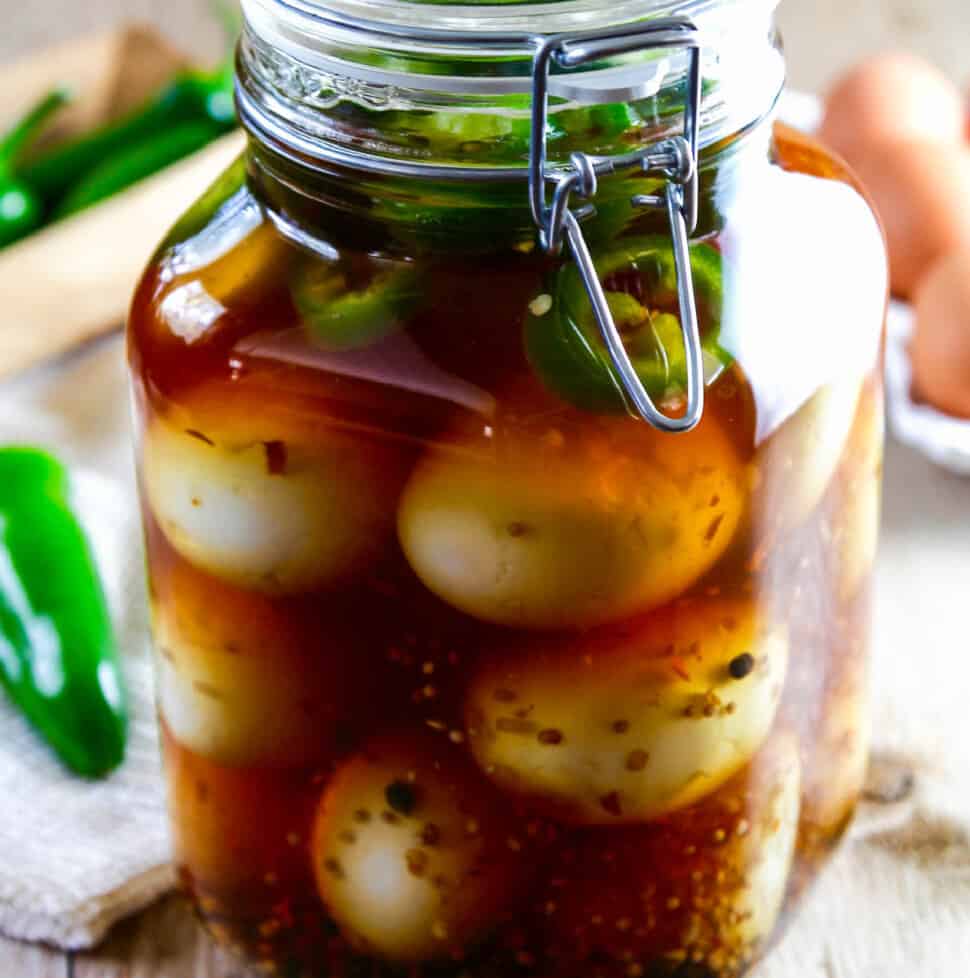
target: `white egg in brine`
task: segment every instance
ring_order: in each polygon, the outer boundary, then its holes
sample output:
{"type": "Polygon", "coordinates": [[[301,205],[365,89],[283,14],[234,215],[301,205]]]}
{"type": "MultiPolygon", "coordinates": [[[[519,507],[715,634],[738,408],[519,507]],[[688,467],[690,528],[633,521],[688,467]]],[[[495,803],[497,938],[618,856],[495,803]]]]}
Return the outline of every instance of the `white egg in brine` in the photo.
{"type": "Polygon", "coordinates": [[[683,592],[716,562],[731,542],[745,505],[742,467],[724,433],[713,423],[675,438],[647,429],[618,428],[623,436],[611,450],[543,451],[541,446],[515,443],[498,447],[493,458],[440,451],[428,456],[416,469],[403,494],[398,520],[399,537],[406,556],[421,581],[444,601],[479,620],[521,628],[544,629],[591,626],[646,612],[683,592]]]}
{"type": "Polygon", "coordinates": [[[585,824],[637,823],[683,808],[717,789],[753,757],[774,722],[786,671],[788,652],[785,630],[762,621],[751,602],[712,599],[681,602],[617,634],[546,643],[494,656],[473,680],[465,709],[469,743],[481,767],[499,786],[523,796],[563,818],[585,824]]]}
{"type": "Polygon", "coordinates": [[[344,663],[354,640],[335,623],[326,636],[310,637],[286,612],[261,595],[240,593],[182,565],[169,575],[163,601],[157,601],[153,610],[158,708],[172,736],[182,745],[210,760],[229,766],[273,765],[292,768],[316,762],[333,749],[333,734],[340,710],[353,708],[354,696],[362,691],[352,688],[344,663]]]}
{"type": "Polygon", "coordinates": [[[263,416],[257,411],[250,416],[225,412],[156,420],[147,431],[144,444],[144,484],[151,510],[170,543],[182,556],[200,568],[239,586],[271,593],[304,592],[324,587],[362,568],[379,553],[392,527],[400,475],[395,456],[360,438],[352,437],[318,424],[311,434],[304,424],[289,428],[286,417],[263,416]]]}
{"type": "Polygon", "coordinates": [[[449,957],[488,933],[500,915],[509,913],[527,859],[508,845],[510,833],[504,806],[463,757],[442,752],[441,741],[407,733],[374,741],[337,771],[319,804],[313,838],[312,857],[321,898],[347,941],[362,952],[400,963],[449,957]]]}

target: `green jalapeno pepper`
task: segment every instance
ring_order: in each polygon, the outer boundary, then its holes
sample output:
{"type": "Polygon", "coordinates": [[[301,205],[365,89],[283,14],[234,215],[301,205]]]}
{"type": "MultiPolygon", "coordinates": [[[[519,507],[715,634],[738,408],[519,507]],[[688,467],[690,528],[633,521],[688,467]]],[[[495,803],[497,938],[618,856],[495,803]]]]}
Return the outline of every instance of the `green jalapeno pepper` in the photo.
{"type": "MultiPolygon", "coordinates": [[[[679,314],[676,269],[670,243],[663,238],[648,236],[617,242],[611,249],[594,260],[612,314],[638,375],[650,396],[659,401],[685,393],[687,364],[679,314]]],[[[577,407],[598,412],[619,412],[627,409],[627,401],[611,364],[576,266],[568,261],[554,275],[547,298],[541,296],[531,304],[525,327],[526,354],[534,370],[548,388],[577,407]]],[[[708,244],[694,244],[690,249],[694,288],[704,353],[706,382],[710,383],[730,361],[730,357],[718,344],[722,307],[722,260],[719,252],[708,244]]]]}
{"type": "Polygon", "coordinates": [[[53,114],[68,102],[68,96],[64,91],[58,90],[47,95],[30,110],[0,141],[0,247],[8,245],[32,232],[43,222],[44,205],[32,186],[22,178],[17,169],[18,158],[40,133],[53,114]]]}
{"type": "Polygon", "coordinates": [[[211,75],[196,73],[184,75],[176,79],[146,105],[124,119],[82,136],[50,152],[21,170],[21,178],[54,210],[73,186],[106,161],[126,152],[148,140],[164,140],[172,128],[188,122],[210,122],[213,136],[230,129],[235,123],[231,111],[231,90],[223,71],[211,75]]]}
{"type": "MultiPolygon", "coordinates": [[[[506,97],[503,107],[517,111],[515,115],[498,112],[450,112],[422,110],[395,112],[389,118],[384,114],[377,124],[381,129],[397,131],[427,147],[433,156],[473,155],[477,163],[513,164],[528,159],[532,126],[528,98],[506,97]]],[[[547,125],[547,142],[552,145],[570,139],[578,140],[586,147],[611,145],[622,135],[643,125],[643,120],[631,105],[617,103],[550,112],[547,125]]],[[[358,113],[366,118],[373,113],[357,108],[358,113]]]]}
{"type": "Polygon", "coordinates": [[[203,148],[223,133],[223,128],[207,120],[186,122],[137,143],[96,167],[74,186],[56,209],[54,219],[64,218],[106,199],[203,148]]]}
{"type": "Polygon", "coordinates": [[[102,777],[123,760],[127,726],[125,698],[119,661],[104,594],[85,535],[69,507],[67,472],[51,456],[30,448],[12,447],[0,449],[0,681],[31,724],[71,770],[85,777],[102,777]]]}
{"type": "MultiPolygon", "coordinates": [[[[67,199],[73,188],[91,177],[100,199],[119,191],[178,158],[174,153],[177,141],[183,156],[199,148],[199,137],[208,123],[208,142],[235,127],[234,92],[234,58],[231,51],[223,63],[212,71],[189,70],[181,72],[141,107],[123,118],[69,141],[21,168],[19,176],[43,202],[48,214],[57,212],[59,217],[81,208],[67,199]],[[196,124],[195,139],[188,140],[188,124],[196,124]],[[154,161],[154,170],[148,165],[154,161]]],[[[239,32],[239,19],[228,3],[217,3],[215,7],[222,20],[228,44],[232,49],[239,32]]],[[[79,196],[93,197],[91,188],[77,191],[79,196]]]]}
{"type": "Polygon", "coordinates": [[[379,340],[402,325],[421,297],[418,274],[413,268],[399,264],[374,276],[364,288],[358,290],[350,289],[344,273],[339,267],[318,262],[304,263],[297,271],[292,288],[293,299],[309,335],[316,345],[335,351],[359,349],[379,340]]]}

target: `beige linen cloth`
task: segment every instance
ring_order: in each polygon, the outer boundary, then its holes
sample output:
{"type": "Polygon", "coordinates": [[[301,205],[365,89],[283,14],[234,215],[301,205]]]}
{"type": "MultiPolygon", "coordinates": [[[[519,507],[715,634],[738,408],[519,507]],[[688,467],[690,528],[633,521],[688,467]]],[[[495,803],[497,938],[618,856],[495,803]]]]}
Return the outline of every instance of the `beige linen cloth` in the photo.
{"type": "Polygon", "coordinates": [[[131,722],[127,760],[120,770],[104,782],[88,783],[67,774],[4,697],[0,697],[0,929],[8,935],[77,949],[97,942],[117,919],[149,903],[172,885],[148,646],[140,539],[133,493],[121,343],[113,339],[57,366],[34,371],[0,386],[0,443],[24,442],[50,448],[71,467],[74,502],[96,553],[110,601],[130,695],[131,722]]]}
{"type": "MultiPolygon", "coordinates": [[[[777,949],[758,970],[758,978],[970,978],[970,615],[970,482],[946,474],[906,448],[890,444],[887,459],[887,487],[874,642],[874,763],[867,800],[848,840],[777,949]]],[[[55,364],[0,384],[0,441],[27,441],[54,449],[73,468],[80,511],[96,547],[110,593],[129,683],[133,722],[128,760],[119,773],[103,784],[88,784],[66,775],[0,695],[0,932],[77,949],[97,942],[113,922],[143,907],[172,884],[148,659],[140,545],[132,481],[122,343],[115,337],[55,364]]],[[[797,105],[788,114],[810,123],[797,105]]]]}

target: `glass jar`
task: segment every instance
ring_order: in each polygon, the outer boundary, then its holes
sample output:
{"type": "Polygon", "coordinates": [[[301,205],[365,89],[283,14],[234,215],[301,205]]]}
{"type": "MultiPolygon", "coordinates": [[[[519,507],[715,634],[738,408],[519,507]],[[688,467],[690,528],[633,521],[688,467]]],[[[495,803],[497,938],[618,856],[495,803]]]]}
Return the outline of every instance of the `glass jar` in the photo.
{"type": "Polygon", "coordinates": [[[879,354],[887,282],[880,230],[852,177],[814,141],[774,123],[783,70],[769,1],[669,0],[456,6],[389,0],[246,0],[237,100],[251,139],[244,157],[175,226],[137,288],[129,334],[163,734],[179,874],[209,932],[263,975],[603,978],[739,976],[770,946],[852,815],[866,760],[866,666],[871,572],[877,536],[882,423],[879,354]]]}

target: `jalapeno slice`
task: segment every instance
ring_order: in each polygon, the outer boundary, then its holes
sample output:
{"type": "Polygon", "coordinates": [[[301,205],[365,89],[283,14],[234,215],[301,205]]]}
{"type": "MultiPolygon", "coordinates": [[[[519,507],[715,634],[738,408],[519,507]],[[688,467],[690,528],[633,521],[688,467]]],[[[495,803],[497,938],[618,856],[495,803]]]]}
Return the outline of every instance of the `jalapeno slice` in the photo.
{"type": "Polygon", "coordinates": [[[378,341],[402,325],[420,300],[419,276],[415,269],[400,264],[378,271],[362,289],[351,289],[347,274],[340,266],[314,261],[305,263],[298,268],[292,286],[293,299],[309,335],[316,345],[335,351],[359,349],[378,341]]]}
{"type": "MultiPolygon", "coordinates": [[[[594,260],[611,311],[641,382],[653,399],[661,402],[679,399],[686,393],[687,359],[680,322],[676,271],[671,244],[660,236],[642,236],[619,242],[594,260]]],[[[570,262],[561,267],[551,280],[548,299],[541,296],[531,304],[524,329],[527,358],[543,383],[560,397],[582,409],[605,413],[626,411],[628,405],[611,363],[576,266],[570,262]]],[[[718,343],[723,302],[721,254],[710,245],[700,243],[690,247],[694,289],[704,353],[705,383],[711,384],[732,360],[718,343]]]]}

